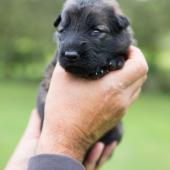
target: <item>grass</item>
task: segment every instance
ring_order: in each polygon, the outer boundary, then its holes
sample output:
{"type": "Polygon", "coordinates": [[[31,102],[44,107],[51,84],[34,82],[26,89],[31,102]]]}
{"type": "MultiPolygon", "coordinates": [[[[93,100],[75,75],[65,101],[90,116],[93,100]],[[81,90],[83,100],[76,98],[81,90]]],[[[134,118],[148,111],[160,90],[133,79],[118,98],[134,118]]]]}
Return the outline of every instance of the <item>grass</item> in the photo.
{"type": "Polygon", "coordinates": [[[12,81],[4,81],[6,82],[1,81],[0,86],[0,139],[0,169],[4,169],[3,168],[6,162],[9,158],[15,147],[19,139],[22,134],[32,108],[35,106],[35,99],[37,88],[37,86],[33,84],[27,83],[21,83],[12,81]]]}
{"type": "MultiPolygon", "coordinates": [[[[102,169],[105,170],[109,170],[113,169],[118,170],[152,170],[150,169],[159,170],[161,169],[166,170],[170,170],[170,144],[169,146],[170,138],[170,96],[164,94],[158,93],[153,93],[151,94],[143,94],[133,107],[129,109],[129,113],[124,120],[125,129],[125,133],[124,138],[121,144],[117,149],[115,154],[113,158],[109,161],[106,164],[102,169]]],[[[18,141],[22,134],[27,122],[30,113],[32,109],[35,105],[35,99],[38,85],[31,83],[26,83],[14,81],[1,81],[0,86],[0,154],[0,169],[2,169],[5,165],[13,151],[18,141]]]]}

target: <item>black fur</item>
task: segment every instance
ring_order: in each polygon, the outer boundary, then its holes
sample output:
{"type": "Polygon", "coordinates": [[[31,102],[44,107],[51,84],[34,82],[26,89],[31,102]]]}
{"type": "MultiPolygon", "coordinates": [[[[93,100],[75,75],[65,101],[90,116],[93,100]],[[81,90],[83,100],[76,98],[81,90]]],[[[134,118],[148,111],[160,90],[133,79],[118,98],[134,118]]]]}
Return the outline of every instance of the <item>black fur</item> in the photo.
{"type": "Polygon", "coordinates": [[[58,26],[59,31],[58,36],[59,50],[58,48],[59,56],[58,54],[60,64],[66,70],[74,74],[78,75],[82,77],[91,78],[98,78],[102,76],[109,71],[118,69],[123,66],[124,61],[126,58],[127,50],[131,42],[131,36],[127,30],[129,23],[126,17],[118,15],[114,12],[112,7],[104,6],[98,7],[98,9],[94,8],[94,6],[76,7],[74,6],[66,11],[59,17],[55,23],[55,26],[58,26]],[[69,60],[65,56],[65,52],[77,52],[80,57],[76,60],[69,60]],[[60,23],[58,21],[60,17],[60,23]]]}
{"type": "MultiPolygon", "coordinates": [[[[52,73],[58,60],[60,64],[66,71],[82,77],[92,79],[96,79],[101,77],[110,71],[120,69],[122,68],[126,59],[127,55],[127,51],[129,47],[132,42],[132,35],[128,28],[129,26],[129,22],[127,18],[114,10],[114,8],[106,3],[102,3],[102,0],[100,0],[100,3],[88,4],[91,2],[88,0],[76,0],[77,4],[70,5],[65,7],[53,25],[58,28],[58,51],[49,65],[46,72],[45,77],[41,84],[37,102],[37,107],[40,114],[42,121],[44,116],[44,108],[46,95],[48,91],[52,73]],[[77,3],[81,1],[83,3],[77,3]]],[[[120,142],[122,135],[122,125],[120,122],[116,127],[109,132],[103,137],[104,138],[99,139],[107,145],[114,141],[120,142]]]]}

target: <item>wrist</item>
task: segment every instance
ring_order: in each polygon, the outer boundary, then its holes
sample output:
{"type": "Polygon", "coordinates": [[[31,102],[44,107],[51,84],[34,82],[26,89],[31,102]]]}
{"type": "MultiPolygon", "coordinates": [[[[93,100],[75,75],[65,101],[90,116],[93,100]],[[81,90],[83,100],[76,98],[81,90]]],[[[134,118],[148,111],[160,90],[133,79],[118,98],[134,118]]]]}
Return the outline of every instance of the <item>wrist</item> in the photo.
{"type": "Polygon", "coordinates": [[[37,149],[37,153],[40,154],[54,154],[63,155],[74,158],[75,159],[81,162],[83,161],[85,154],[88,149],[88,145],[80,138],[73,133],[66,131],[64,133],[63,129],[62,131],[50,131],[46,129],[44,129],[40,138],[40,140],[37,149]]]}

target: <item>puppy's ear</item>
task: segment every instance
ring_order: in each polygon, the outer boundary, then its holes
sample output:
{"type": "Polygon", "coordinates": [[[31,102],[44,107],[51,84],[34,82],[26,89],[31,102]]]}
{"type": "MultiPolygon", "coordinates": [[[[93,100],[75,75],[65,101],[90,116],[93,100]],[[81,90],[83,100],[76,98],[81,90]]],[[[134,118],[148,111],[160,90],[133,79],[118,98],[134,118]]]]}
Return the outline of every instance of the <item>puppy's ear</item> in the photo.
{"type": "Polygon", "coordinates": [[[115,25],[116,23],[115,27],[117,31],[121,31],[127,28],[130,24],[128,18],[124,16],[120,15],[115,15],[115,25]]]}
{"type": "Polygon", "coordinates": [[[61,15],[59,15],[54,23],[54,27],[58,27],[59,23],[60,25],[61,19],[61,15]]]}

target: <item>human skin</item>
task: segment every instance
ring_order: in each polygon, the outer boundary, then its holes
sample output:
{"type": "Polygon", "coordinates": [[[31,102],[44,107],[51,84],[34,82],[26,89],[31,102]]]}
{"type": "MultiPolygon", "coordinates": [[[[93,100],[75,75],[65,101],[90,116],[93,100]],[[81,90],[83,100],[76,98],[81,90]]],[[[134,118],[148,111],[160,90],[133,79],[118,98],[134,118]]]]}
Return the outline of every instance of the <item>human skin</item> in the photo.
{"type": "Polygon", "coordinates": [[[112,72],[98,80],[93,80],[93,81],[76,77],[73,75],[66,72],[58,65],[56,67],[53,74],[49,91],[47,96],[45,108],[45,115],[44,124],[38,146],[37,154],[64,154],[82,162],[86,152],[93,144],[109,130],[113,128],[122,118],[124,114],[131,104],[136,100],[140,93],[142,86],[146,79],[148,70],[148,66],[142,53],[138,48],[131,46],[129,49],[129,56],[124,67],[120,70],[112,72]]]}

